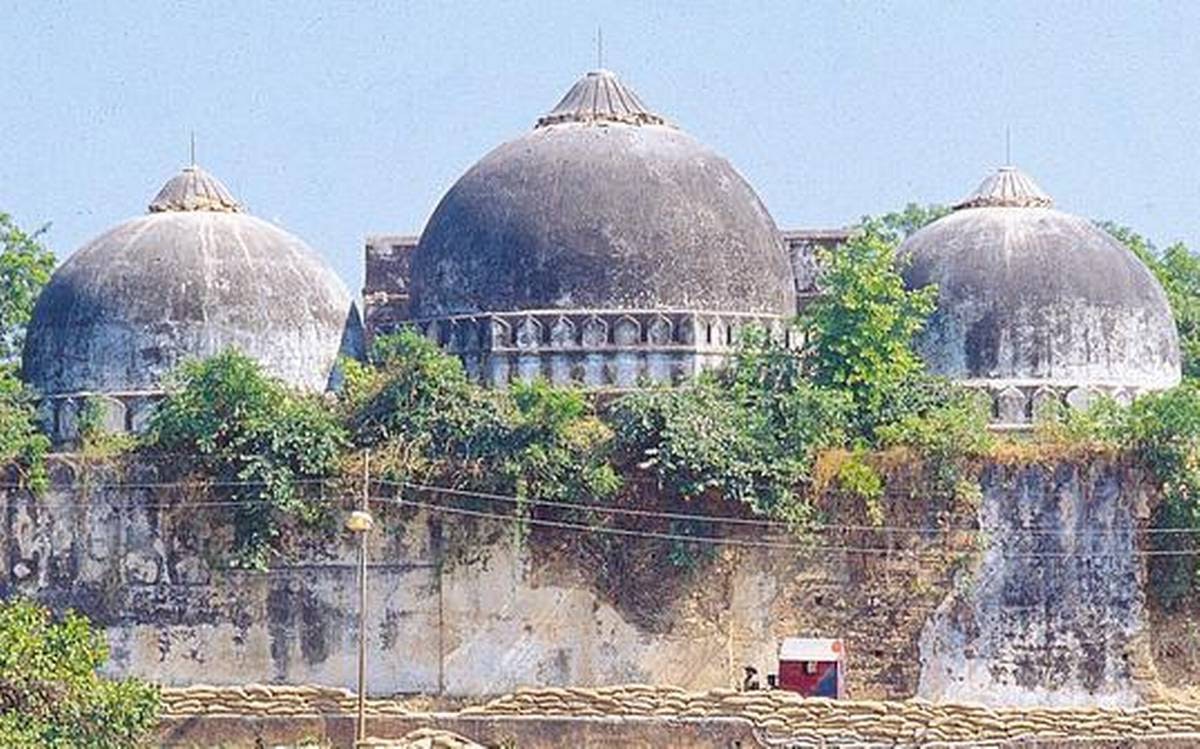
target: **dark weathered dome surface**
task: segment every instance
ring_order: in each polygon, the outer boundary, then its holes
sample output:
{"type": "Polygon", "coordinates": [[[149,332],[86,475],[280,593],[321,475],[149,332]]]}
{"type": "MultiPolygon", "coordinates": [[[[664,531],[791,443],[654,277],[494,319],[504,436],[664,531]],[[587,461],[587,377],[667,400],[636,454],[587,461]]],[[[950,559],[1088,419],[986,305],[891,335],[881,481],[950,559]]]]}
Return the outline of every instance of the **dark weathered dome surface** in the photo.
{"type": "Polygon", "coordinates": [[[443,198],[426,227],[413,260],[413,316],[419,318],[480,312],[534,309],[696,309],[794,315],[794,291],[789,263],[774,223],[753,190],[725,159],[665,122],[609,73],[601,70],[582,79],[531,132],[492,151],[466,173],[443,198]]]}
{"type": "Polygon", "coordinates": [[[1050,208],[1051,199],[1021,172],[1008,168],[988,179],[952,213],[915,233],[900,247],[906,281],[911,288],[937,283],[939,291],[938,307],[917,345],[933,372],[959,379],[1059,385],[1110,385],[1163,389],[1180,380],[1180,358],[1174,321],[1166,296],[1154,276],[1130,251],[1090,221],[1050,208]]]}
{"type": "Polygon", "coordinates": [[[360,345],[361,328],[357,312],[342,283],[302,241],[275,226],[245,213],[220,182],[197,169],[188,169],[185,181],[171,180],[155,200],[150,214],[122,223],[81,248],[56,271],[37,303],[28,332],[23,363],[24,378],[44,396],[82,392],[127,393],[158,390],[162,376],[185,359],[206,357],[232,346],[260,361],[268,370],[292,384],[320,391],[326,387],[340,349],[355,352],[360,345]]]}

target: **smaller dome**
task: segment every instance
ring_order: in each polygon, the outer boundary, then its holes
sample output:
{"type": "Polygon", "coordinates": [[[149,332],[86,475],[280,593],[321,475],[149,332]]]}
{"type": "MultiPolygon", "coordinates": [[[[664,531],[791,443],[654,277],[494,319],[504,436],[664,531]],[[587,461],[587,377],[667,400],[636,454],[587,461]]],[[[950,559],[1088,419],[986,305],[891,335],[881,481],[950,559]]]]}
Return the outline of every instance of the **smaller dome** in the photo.
{"type": "Polygon", "coordinates": [[[954,209],[992,207],[1037,207],[1048,208],[1053,206],[1053,200],[1027,174],[1012,166],[1003,166],[995,173],[985,178],[978,188],[966,198],[955,205],[954,209]]]}
{"type": "Polygon", "coordinates": [[[1005,166],[987,178],[948,215],[915,232],[899,248],[906,283],[911,289],[933,284],[938,287],[938,307],[915,343],[932,372],[962,381],[998,387],[1094,387],[1141,390],[1171,387],[1180,380],[1180,358],[1176,331],[1169,303],[1155,277],[1135,255],[1089,220],[1054,209],[1052,198],[1021,170],[1005,166]]]}
{"type": "Polygon", "coordinates": [[[356,307],[342,283],[313,250],[295,236],[244,211],[241,204],[219,180],[193,164],[166,182],[150,204],[148,213],[115,226],[80,248],[55,271],[36,303],[28,329],[23,356],[23,378],[43,396],[60,399],[91,393],[128,397],[161,393],[163,378],[183,361],[215,355],[230,346],[255,359],[271,374],[294,386],[321,392],[334,381],[338,356],[361,354],[361,327],[356,307]]]}
{"type": "Polygon", "coordinates": [[[240,213],[244,211],[243,207],[220,180],[193,164],[165,183],[148,207],[151,213],[174,211],[207,211],[240,213]]]}
{"type": "Polygon", "coordinates": [[[611,71],[600,69],[588,73],[575,83],[559,103],[549,112],[538,119],[535,127],[539,128],[562,123],[618,123],[638,125],[667,125],[665,118],[649,110],[633,90],[628,87],[611,71]]]}

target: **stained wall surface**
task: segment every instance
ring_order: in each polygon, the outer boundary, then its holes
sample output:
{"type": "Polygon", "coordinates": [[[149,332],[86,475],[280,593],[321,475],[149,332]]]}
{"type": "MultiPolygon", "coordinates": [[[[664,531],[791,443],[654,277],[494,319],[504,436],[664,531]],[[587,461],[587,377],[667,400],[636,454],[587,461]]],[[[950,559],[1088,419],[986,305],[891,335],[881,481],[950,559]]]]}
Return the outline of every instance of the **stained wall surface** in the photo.
{"type": "MultiPolygon", "coordinates": [[[[446,516],[385,517],[370,546],[368,686],[373,695],[414,692],[469,696],[502,693],[523,685],[600,685],[636,682],[674,684],[691,689],[734,686],[746,664],[773,673],[777,644],[785,636],[838,636],[848,643],[850,696],[998,699],[1054,693],[1065,703],[1124,703],[1138,699],[1135,669],[1121,665],[1144,629],[1140,565],[1133,542],[1079,541],[1079,531],[1128,531],[1141,521],[1139,480],[1112,469],[1060,466],[987,470],[978,521],[997,545],[978,558],[961,542],[949,556],[943,535],[875,533],[875,540],[843,540],[854,549],[872,543],[885,553],[727,547],[691,572],[631,568],[630,580],[659,580],[653,594],[620,596],[597,584],[591,566],[570,553],[578,538],[542,539],[520,547],[506,531],[465,561],[446,552],[446,516]],[[1012,556],[1023,551],[1065,553],[1062,565],[1012,556]],[[1033,523],[1050,533],[1034,544],[1012,530],[1033,523]]],[[[12,489],[0,495],[0,596],[25,595],[85,612],[104,628],[112,647],[111,674],[135,674],[170,685],[311,682],[352,688],[355,681],[357,587],[353,545],[339,530],[313,544],[302,560],[257,573],[225,569],[226,530],[172,489],[155,488],[151,472],[99,475],[57,463],[50,492],[38,499],[12,489]]],[[[920,505],[906,493],[888,512],[920,505]]]]}
{"type": "Polygon", "coordinates": [[[921,636],[922,668],[919,695],[933,699],[989,702],[1014,705],[1130,704],[1138,700],[1137,682],[1147,669],[1145,569],[1138,531],[1148,516],[1147,498],[1124,471],[1109,467],[1089,471],[1062,464],[1056,467],[991,467],[985,477],[979,527],[990,543],[965,577],[969,582],[946,599],[928,622],[921,636]]]}

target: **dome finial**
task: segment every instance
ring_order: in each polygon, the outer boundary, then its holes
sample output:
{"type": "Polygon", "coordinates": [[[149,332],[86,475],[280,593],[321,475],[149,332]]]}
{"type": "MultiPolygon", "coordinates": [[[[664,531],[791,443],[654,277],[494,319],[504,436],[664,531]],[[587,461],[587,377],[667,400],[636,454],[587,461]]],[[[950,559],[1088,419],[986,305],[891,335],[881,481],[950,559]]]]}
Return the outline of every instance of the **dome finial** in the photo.
{"type": "Polygon", "coordinates": [[[987,207],[1044,208],[1053,206],[1053,199],[1045,192],[1026,174],[1014,166],[1006,165],[1001,167],[993,174],[984,179],[977,189],[963,200],[952,207],[958,209],[987,207]]]}
{"type": "Polygon", "coordinates": [[[586,74],[576,82],[558,104],[550,112],[538,119],[535,129],[565,123],[579,123],[592,124],[615,123],[633,125],[667,125],[665,118],[649,110],[635,93],[610,71],[600,68],[586,74]]]}
{"type": "Polygon", "coordinates": [[[150,213],[165,212],[211,211],[216,212],[243,212],[244,208],[220,180],[200,168],[194,161],[194,139],[192,164],[166,182],[149,205],[148,209],[150,213]]]}

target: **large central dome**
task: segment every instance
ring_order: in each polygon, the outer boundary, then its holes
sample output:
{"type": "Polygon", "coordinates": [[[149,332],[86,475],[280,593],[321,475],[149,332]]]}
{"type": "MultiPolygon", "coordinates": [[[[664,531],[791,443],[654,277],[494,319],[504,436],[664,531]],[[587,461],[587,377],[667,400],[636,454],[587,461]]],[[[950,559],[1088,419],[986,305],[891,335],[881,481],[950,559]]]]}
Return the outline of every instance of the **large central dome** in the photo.
{"type": "Polygon", "coordinates": [[[758,197],[728,161],[652,112],[608,70],[588,73],[532,131],[495,149],[468,171],[444,197],[428,223],[412,262],[412,314],[417,320],[476,313],[533,310],[694,310],[777,315],[794,315],[795,303],[789,263],[774,223],[758,197]]]}

